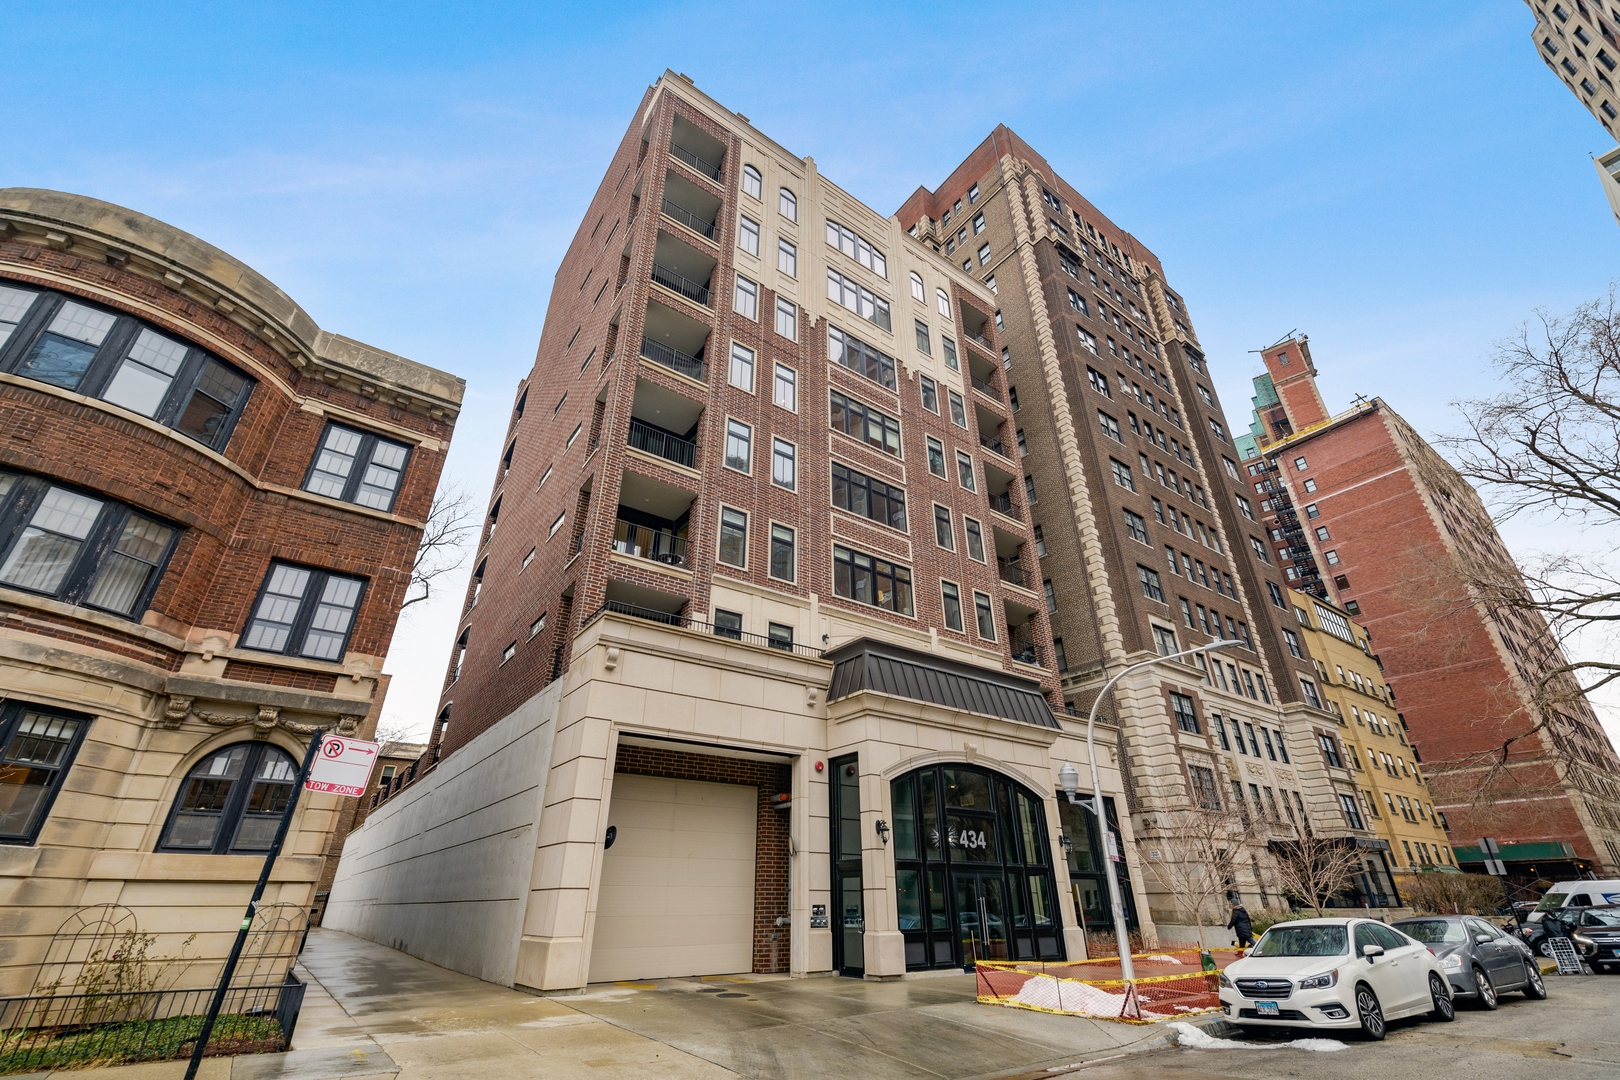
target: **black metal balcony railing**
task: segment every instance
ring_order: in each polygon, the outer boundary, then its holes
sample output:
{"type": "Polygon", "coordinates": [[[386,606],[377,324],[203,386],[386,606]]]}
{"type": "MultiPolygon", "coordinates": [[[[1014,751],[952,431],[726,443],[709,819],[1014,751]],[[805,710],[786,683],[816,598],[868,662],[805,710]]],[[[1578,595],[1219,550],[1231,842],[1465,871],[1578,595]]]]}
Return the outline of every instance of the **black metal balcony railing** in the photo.
{"type": "Polygon", "coordinates": [[[1003,442],[999,439],[993,439],[985,436],[981,433],[979,439],[980,445],[984,448],[989,450],[1010,460],[1010,456],[1003,442]]]}
{"type": "Polygon", "coordinates": [[[1016,506],[1009,492],[1004,492],[1000,494],[992,494],[988,496],[988,503],[991,509],[1010,517],[1016,518],[1018,514],[1016,506]]]}
{"type": "Polygon", "coordinates": [[[1018,559],[1002,559],[998,558],[998,572],[1002,581],[1026,588],[1031,588],[1031,576],[1018,559]]]}
{"type": "Polygon", "coordinates": [[[680,374],[701,382],[706,381],[705,366],[704,362],[700,357],[692,356],[670,346],[647,337],[643,337],[641,345],[641,355],[680,374]]]}
{"type": "Polygon", "coordinates": [[[721,175],[719,165],[711,163],[693,152],[677,143],[672,142],[670,149],[672,155],[714,180],[718,181],[721,175]]]}
{"type": "Polygon", "coordinates": [[[714,239],[715,233],[715,223],[697,216],[666,197],[663,201],[663,214],[688,227],[709,239],[714,239]]]}
{"type": "Polygon", "coordinates": [[[970,381],[973,388],[998,401],[1003,401],[1001,393],[995,385],[974,375],[970,375],[970,381]]]}
{"type": "Polygon", "coordinates": [[[987,338],[982,334],[976,334],[969,332],[964,336],[969,340],[987,349],[991,348],[987,338]]]}
{"type": "Polygon", "coordinates": [[[619,518],[616,522],[612,548],[614,552],[672,566],[685,568],[687,561],[686,538],[667,531],[651,529],[619,518]]]}
{"type": "Polygon", "coordinates": [[[655,262],[650,275],[653,281],[685,297],[705,306],[709,303],[709,290],[706,285],[695,282],[655,262]]]}
{"type": "Polygon", "coordinates": [[[1012,628],[1009,637],[1009,649],[1013,659],[1028,664],[1041,665],[1040,651],[1035,642],[1034,637],[1026,626],[1012,628]]]}
{"type": "Polygon", "coordinates": [[[627,615],[657,623],[696,631],[810,658],[821,658],[824,650],[725,627],[719,627],[707,622],[622,602],[609,600],[582,621],[581,627],[587,626],[605,613],[609,612],[627,615]]]}
{"type": "Polygon", "coordinates": [[[632,418],[630,422],[627,444],[633,448],[690,468],[695,467],[696,457],[696,446],[695,442],[676,436],[632,418]]]}

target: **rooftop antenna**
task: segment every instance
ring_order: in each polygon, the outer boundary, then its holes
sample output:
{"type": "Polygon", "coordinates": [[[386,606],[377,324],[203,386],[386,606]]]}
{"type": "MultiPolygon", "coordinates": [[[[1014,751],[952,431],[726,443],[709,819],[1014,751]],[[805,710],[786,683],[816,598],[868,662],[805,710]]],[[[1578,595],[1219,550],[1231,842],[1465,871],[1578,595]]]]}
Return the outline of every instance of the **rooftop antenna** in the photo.
{"type": "Polygon", "coordinates": [[[1352,405],[1358,407],[1368,403],[1369,399],[1363,394],[1358,393],[1352,400],[1352,405]]]}
{"type": "Polygon", "coordinates": [[[1284,342],[1295,338],[1298,333],[1298,328],[1294,328],[1276,340],[1273,344],[1260,350],[1247,350],[1251,353],[1263,354],[1271,349],[1284,342]]]}

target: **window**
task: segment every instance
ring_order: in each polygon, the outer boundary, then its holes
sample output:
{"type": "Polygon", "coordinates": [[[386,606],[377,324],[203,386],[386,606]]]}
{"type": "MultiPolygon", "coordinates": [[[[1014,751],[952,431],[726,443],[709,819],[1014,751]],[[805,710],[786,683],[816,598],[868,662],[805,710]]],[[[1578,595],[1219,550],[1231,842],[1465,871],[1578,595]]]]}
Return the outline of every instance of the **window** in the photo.
{"type": "Polygon", "coordinates": [[[770,531],[769,577],[792,583],[796,577],[795,550],[796,538],[794,529],[785,526],[773,524],[770,531]]]}
{"type": "Polygon", "coordinates": [[[736,420],[728,419],[725,452],[725,466],[746,473],[751,472],[751,442],[752,430],[750,425],[736,420]]]}
{"type": "Polygon", "coordinates": [[[1032,476],[1025,474],[1024,481],[1024,489],[1027,503],[1032,505],[1038,501],[1034,482],[1032,476]]]}
{"type": "Polygon", "coordinates": [[[900,456],[900,426],[898,421],[836,391],[830,391],[830,423],[833,428],[896,457],[900,456]]]}
{"type": "Polygon", "coordinates": [[[949,629],[960,632],[964,630],[963,615],[959,588],[956,584],[946,581],[941,582],[945,626],[949,629]]]}
{"type": "Polygon", "coordinates": [[[723,609],[715,609],[713,617],[713,635],[729,638],[735,640],[741,640],[742,634],[743,616],[739,613],[723,609]]]}
{"type": "Polygon", "coordinates": [[[920,320],[914,320],[914,325],[916,348],[922,353],[931,355],[930,335],[928,326],[920,320]]]}
{"type": "Polygon", "coordinates": [[[929,436],[927,442],[928,467],[930,472],[941,478],[946,478],[946,471],[943,447],[942,443],[936,438],[929,436]]]}
{"type": "Polygon", "coordinates": [[[789,411],[796,411],[796,370],[781,364],[776,364],[774,369],[773,400],[774,404],[789,411]]]}
{"type": "Polygon", "coordinates": [[[980,246],[977,252],[977,257],[978,263],[981,267],[987,264],[990,258],[991,252],[990,244],[986,243],[980,246]]]}
{"type": "Polygon", "coordinates": [[[1029,451],[1023,428],[1017,428],[1015,434],[1016,442],[1019,453],[1019,457],[1028,457],[1029,451]]]}
{"type": "Polygon", "coordinates": [[[1106,376],[1088,366],[1087,371],[1089,382],[1093,389],[1106,397],[1112,397],[1106,376]]]}
{"type": "Polygon", "coordinates": [[[337,662],[343,659],[352,626],[364,591],[363,580],[273,561],[240,644],[244,648],[337,662]]]}
{"type": "Polygon", "coordinates": [[[1317,484],[1313,477],[1305,480],[1303,484],[1303,490],[1308,493],[1314,493],[1317,489],[1317,484]]]}
{"type": "Polygon", "coordinates": [[[536,486],[537,492],[547,482],[552,474],[554,466],[548,466],[544,471],[536,486]]]}
{"type": "Polygon", "coordinates": [[[971,558],[982,563],[986,562],[986,558],[980,521],[964,516],[964,532],[967,542],[967,552],[971,558]]]}
{"type": "MultiPolygon", "coordinates": [[[[0,703],[0,785],[0,843],[34,843],[91,723],[90,716],[52,710],[17,701],[0,703]]],[[[0,336],[5,333],[4,325],[0,325],[0,336]]]]}
{"type": "Polygon", "coordinates": [[[769,647],[780,649],[792,652],[794,631],[792,626],[778,623],[769,622],[767,635],[769,647]]]}
{"type": "Polygon", "coordinates": [[[1063,640],[1061,637],[1055,637],[1053,641],[1058,670],[1062,672],[1069,670],[1063,640]]]}
{"type": "Polygon", "coordinates": [[[1319,709],[1323,708],[1322,702],[1315,686],[1309,679],[1300,679],[1302,689],[1308,703],[1313,707],[1319,709]]]}
{"type": "Polygon", "coordinates": [[[1222,459],[1224,467],[1229,476],[1234,479],[1239,479],[1239,474],[1235,463],[1229,458],[1223,456],[1222,459]]]}
{"type": "Polygon", "coordinates": [[[791,340],[796,340],[797,333],[796,328],[797,321],[796,306],[791,300],[784,297],[778,297],[776,303],[775,330],[778,335],[791,340]]]}
{"type": "Polygon", "coordinates": [[[216,450],[223,449],[255,383],[209,353],[157,331],[136,320],[71,300],[56,293],[0,285],[0,370],[98,398],[158,422],[216,450]]]}
{"type": "Polygon", "coordinates": [[[583,425],[583,421],[579,424],[577,424],[566,441],[565,448],[571,447],[578,438],[582,431],[583,425]]]}
{"type": "Polygon", "coordinates": [[[265,853],[271,847],[297,778],[298,766],[288,754],[267,742],[245,742],[228,746],[209,755],[190,770],[183,781],[158,846],[159,850],[222,854],[265,853]]]}
{"type": "Polygon", "coordinates": [[[1055,613],[1057,609],[1057,603],[1055,597],[1055,588],[1051,579],[1043,580],[1043,590],[1046,606],[1047,613],[1055,613]]]}
{"type": "Polygon", "coordinates": [[[905,497],[904,489],[893,486],[834,461],[831,467],[831,501],[833,506],[860,515],[904,532],[907,528],[905,497]]]}
{"type": "Polygon", "coordinates": [[[974,591],[974,599],[978,637],[984,640],[992,641],[996,640],[994,617],[990,598],[986,593],[974,591]]]}
{"type": "Polygon", "coordinates": [[[1218,421],[1210,417],[1209,422],[1212,432],[1223,442],[1227,441],[1227,436],[1223,425],[1218,421]]]}
{"type": "Polygon", "coordinates": [[[9,521],[8,532],[0,535],[0,583],[74,604],[81,604],[137,619],[146,607],[181,531],[122,504],[52,484],[45,479],[0,472],[0,520],[9,521]]]}
{"type": "Polygon", "coordinates": [[[516,652],[517,643],[515,641],[510,643],[503,651],[500,663],[503,664],[513,658],[516,652]]]}
{"type": "Polygon", "coordinates": [[[949,301],[947,293],[942,289],[936,289],[936,306],[940,315],[948,319],[951,317],[949,301]]]}
{"type": "Polygon", "coordinates": [[[956,346],[951,338],[942,335],[942,350],[944,362],[949,369],[960,371],[960,366],[956,346]]]}
{"type": "Polygon", "coordinates": [[[1164,594],[1158,572],[1138,564],[1139,577],[1144,594],[1148,598],[1160,602],[1164,602],[1164,594]]]}
{"type": "Polygon", "coordinates": [[[1152,629],[1156,647],[1161,656],[1170,656],[1179,651],[1174,631],[1160,626],[1154,625],[1152,629]]]}
{"type": "Polygon", "coordinates": [[[1011,407],[1012,411],[1016,413],[1020,410],[1020,405],[1016,387],[1009,385],[1008,390],[1008,400],[1011,407]]]}
{"type": "MultiPolygon", "coordinates": [[[[833,246],[849,257],[882,277],[887,278],[886,260],[883,254],[862,237],[846,227],[829,219],[827,223],[826,239],[829,246],[833,246]]],[[[913,273],[913,291],[914,295],[920,290],[921,278],[913,273]]]]}
{"type": "Polygon", "coordinates": [[[793,222],[797,222],[797,203],[796,196],[788,189],[784,187],[779,190],[779,212],[781,216],[793,222]]]}
{"type": "Polygon", "coordinates": [[[734,295],[734,310],[743,317],[754,320],[758,317],[758,285],[739,274],[736,277],[734,295]]]}
{"type": "Polygon", "coordinates": [[[535,556],[536,552],[536,548],[531,548],[522,561],[520,568],[520,573],[528,568],[535,556]]]}
{"type": "Polygon", "coordinates": [[[1338,797],[1346,823],[1351,829],[1361,830],[1365,829],[1365,825],[1353,796],[1340,793],[1338,797]]]}
{"type": "Polygon", "coordinates": [[[1249,538],[1253,549],[1258,558],[1263,562],[1269,563],[1269,556],[1265,545],[1256,537],[1250,536],[1249,538]]]}
{"type": "Polygon", "coordinates": [[[748,515],[743,512],[722,506],[720,519],[718,562],[740,568],[746,565],[748,515]]]}
{"type": "Polygon", "coordinates": [[[742,216],[739,223],[738,244],[744,250],[753,255],[758,256],[760,249],[760,229],[759,224],[746,216],[742,216]]]}
{"type": "Polygon", "coordinates": [[[757,200],[762,198],[762,177],[758,169],[751,165],[745,165],[742,172],[742,189],[744,193],[757,200]]]}
{"type": "Polygon", "coordinates": [[[1100,355],[1097,340],[1094,334],[1082,327],[1077,326],[1078,335],[1082,345],[1095,355],[1100,355]]]}
{"type": "Polygon", "coordinates": [[[975,182],[970,188],[967,194],[968,201],[970,205],[976,202],[979,196],[979,186],[975,182]]]}
{"type": "Polygon", "coordinates": [[[1142,516],[1128,509],[1123,510],[1129,536],[1134,540],[1145,544],[1150,543],[1146,527],[1146,521],[1142,516]]]}
{"type": "Polygon", "coordinates": [[[532,622],[529,628],[529,637],[532,638],[536,636],[545,629],[547,617],[547,613],[542,613],[539,617],[532,622]]]}
{"type": "Polygon", "coordinates": [[[1123,439],[1119,425],[1116,419],[1108,414],[1099,410],[1098,415],[1101,428],[1108,437],[1122,443],[1123,439]]]}
{"type": "Polygon", "coordinates": [[[305,491],[379,510],[392,510],[411,449],[406,445],[335,424],[328,424],[305,484],[305,491]],[[355,468],[356,463],[365,463],[361,468],[355,468]]]}
{"type": "Polygon", "coordinates": [[[727,373],[726,379],[738,389],[753,393],[753,349],[735,342],[731,342],[731,367],[727,373]]]}
{"type": "Polygon", "coordinates": [[[785,239],[779,239],[778,250],[778,270],[789,277],[797,278],[797,256],[796,245],[785,239]]]}
{"type": "Polygon", "coordinates": [[[912,272],[910,275],[912,297],[921,304],[926,302],[925,286],[922,278],[917,272],[912,272]]]}
{"type": "Polygon", "coordinates": [[[965,489],[971,492],[976,491],[974,465],[970,455],[959,450],[956,454],[959,484],[965,489]]]}
{"type": "Polygon", "coordinates": [[[968,425],[965,410],[965,403],[963,397],[954,390],[948,390],[947,394],[951,420],[957,426],[966,430],[968,425]]]}
{"type": "Polygon", "coordinates": [[[796,447],[792,443],[779,439],[773,439],[772,470],[772,482],[791,491],[796,489],[796,447]]]}
{"type": "MultiPolygon", "coordinates": [[[[1179,729],[1192,734],[1199,734],[1201,730],[1196,713],[1193,699],[1185,694],[1170,692],[1170,699],[1173,713],[1179,729]]],[[[1209,779],[1209,787],[1213,792],[1213,778],[1209,770],[1193,767],[1196,772],[1204,773],[1209,779]]]]}
{"type": "Polygon", "coordinates": [[[919,375],[919,385],[923,407],[936,414],[940,413],[937,394],[937,385],[933,379],[919,375]]]}
{"type": "Polygon", "coordinates": [[[1290,629],[1284,628],[1283,633],[1288,651],[1294,658],[1304,659],[1304,656],[1298,635],[1290,629]]]}
{"type": "Polygon", "coordinates": [[[950,509],[935,503],[934,510],[934,518],[936,534],[936,545],[944,549],[954,551],[954,533],[950,509]]]}
{"type": "Polygon", "coordinates": [[[1115,459],[1110,458],[1113,477],[1116,483],[1120,486],[1134,492],[1137,490],[1130,466],[1115,459]]]}
{"type": "Polygon", "coordinates": [[[1356,644],[1356,638],[1347,619],[1334,610],[1319,603],[1313,603],[1320,626],[1325,631],[1351,644],[1356,644]]]}
{"type": "Polygon", "coordinates": [[[1036,546],[1037,556],[1043,558],[1047,557],[1047,552],[1042,527],[1038,524],[1033,527],[1033,532],[1036,546]]]}
{"type": "Polygon", "coordinates": [[[896,360],[829,324],[827,332],[829,359],[876,382],[892,391],[897,389],[896,374],[896,360]]]}
{"type": "Polygon", "coordinates": [[[913,613],[911,574],[908,568],[885,559],[834,544],[833,549],[835,595],[909,616],[913,613]]]}
{"type": "Polygon", "coordinates": [[[1251,521],[1256,521],[1252,504],[1245,496],[1238,495],[1236,498],[1240,511],[1245,517],[1251,521]]]}

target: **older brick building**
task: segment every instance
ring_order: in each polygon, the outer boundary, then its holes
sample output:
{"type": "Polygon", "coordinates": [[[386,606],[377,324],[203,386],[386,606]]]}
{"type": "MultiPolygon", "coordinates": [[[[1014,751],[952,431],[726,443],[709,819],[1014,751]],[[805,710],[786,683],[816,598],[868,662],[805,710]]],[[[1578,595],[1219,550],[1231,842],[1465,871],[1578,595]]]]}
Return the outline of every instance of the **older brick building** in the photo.
{"type": "MultiPolygon", "coordinates": [[[[303,309],[255,271],[191,235],[133,211],[58,191],[0,189],[0,758],[0,900],[8,945],[0,954],[0,989],[25,993],[59,925],[78,908],[106,903],[130,910],[142,930],[160,935],[152,954],[175,955],[185,934],[199,934],[186,955],[214,961],[228,948],[312,728],[357,731],[368,714],[462,394],[461,380],[319,328],[303,309]]],[[[265,900],[307,908],[339,799],[316,795],[303,802],[265,900]]],[[[216,968],[202,962],[187,977],[205,983],[216,968]]]]}
{"type": "Polygon", "coordinates": [[[1330,416],[1315,386],[1315,368],[1303,338],[1291,338],[1263,350],[1266,374],[1258,378],[1253,435],[1260,452],[1244,462],[1279,562],[1304,590],[1332,600],[1365,624],[1403,729],[1424,760],[1459,863],[1478,863],[1477,837],[1491,835],[1501,841],[1510,870],[1523,878],[1555,878],[1593,871],[1620,872],[1620,759],[1572,677],[1557,672],[1566,661],[1557,640],[1537,613],[1490,604],[1469,584],[1481,571],[1518,576],[1479,494],[1381,398],[1330,416]]]}

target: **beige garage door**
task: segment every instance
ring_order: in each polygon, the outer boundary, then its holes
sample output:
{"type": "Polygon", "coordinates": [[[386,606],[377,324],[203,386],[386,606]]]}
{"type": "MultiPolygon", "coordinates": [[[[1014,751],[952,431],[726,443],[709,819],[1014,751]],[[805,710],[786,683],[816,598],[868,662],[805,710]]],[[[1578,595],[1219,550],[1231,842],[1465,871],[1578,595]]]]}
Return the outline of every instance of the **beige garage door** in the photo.
{"type": "Polygon", "coordinates": [[[615,773],[607,822],[617,830],[614,845],[604,853],[589,976],[591,982],[751,972],[757,799],[754,787],[615,773]]]}

